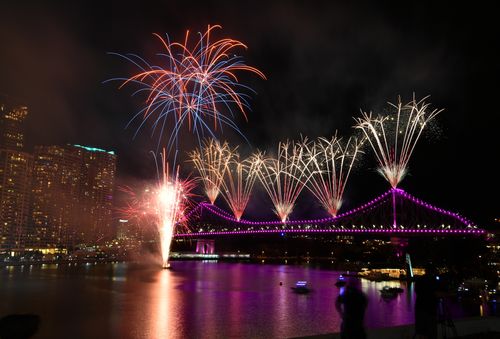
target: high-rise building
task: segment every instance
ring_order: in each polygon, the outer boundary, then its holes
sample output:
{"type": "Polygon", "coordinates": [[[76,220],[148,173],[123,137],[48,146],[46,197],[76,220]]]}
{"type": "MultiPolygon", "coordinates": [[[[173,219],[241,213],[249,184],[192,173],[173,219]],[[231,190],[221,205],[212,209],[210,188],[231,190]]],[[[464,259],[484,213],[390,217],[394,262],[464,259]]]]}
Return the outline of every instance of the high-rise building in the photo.
{"type": "Polygon", "coordinates": [[[20,151],[0,149],[0,249],[21,249],[30,244],[30,237],[31,233],[29,227],[30,189],[33,157],[29,154],[20,151]]]}
{"type": "Polygon", "coordinates": [[[23,128],[23,123],[28,113],[27,107],[23,106],[8,107],[5,103],[0,103],[0,249],[19,249],[29,244],[29,238],[30,232],[28,228],[30,201],[30,191],[32,167],[32,156],[22,151],[24,139],[23,128]]]}
{"type": "Polygon", "coordinates": [[[75,232],[79,222],[78,215],[78,196],[80,181],[80,171],[82,164],[78,156],[65,147],[57,146],[36,146],[34,152],[34,159],[32,189],[32,224],[36,247],[41,248],[54,248],[69,247],[75,243],[75,232]]]}
{"type": "Polygon", "coordinates": [[[93,244],[98,243],[107,237],[111,236],[112,215],[114,182],[116,169],[116,156],[113,151],[106,151],[102,149],[89,147],[78,145],[67,146],[76,153],[82,162],[80,174],[80,187],[78,197],[80,209],[80,215],[81,225],[78,236],[79,240],[87,244],[93,244]]]}
{"type": "Polygon", "coordinates": [[[8,105],[4,103],[0,103],[0,149],[18,150],[22,150],[24,143],[24,124],[23,124],[28,114],[28,108],[25,106],[18,106],[8,107],[8,105]]]}
{"type": "Polygon", "coordinates": [[[39,248],[70,247],[80,244],[93,245],[110,235],[111,229],[114,180],[116,168],[116,154],[101,149],[75,145],[65,146],[35,146],[34,160],[32,221],[37,242],[39,248]]]}

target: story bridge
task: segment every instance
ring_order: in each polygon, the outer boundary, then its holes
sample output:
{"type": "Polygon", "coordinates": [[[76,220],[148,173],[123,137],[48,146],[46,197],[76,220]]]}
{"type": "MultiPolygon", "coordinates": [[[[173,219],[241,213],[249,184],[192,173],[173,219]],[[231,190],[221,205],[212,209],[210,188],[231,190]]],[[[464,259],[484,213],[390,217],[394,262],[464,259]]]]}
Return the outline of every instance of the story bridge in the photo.
{"type": "Polygon", "coordinates": [[[188,237],[199,238],[219,236],[232,236],[278,234],[364,234],[392,236],[397,237],[420,236],[461,236],[465,235],[478,236],[487,233],[473,222],[457,213],[440,208],[421,200],[398,188],[393,188],[372,200],[358,207],[333,217],[328,217],[313,219],[278,221],[273,220],[265,221],[255,221],[243,219],[238,220],[230,213],[214,205],[204,202],[198,204],[186,217],[189,221],[190,231],[175,233],[175,237],[188,237]]]}

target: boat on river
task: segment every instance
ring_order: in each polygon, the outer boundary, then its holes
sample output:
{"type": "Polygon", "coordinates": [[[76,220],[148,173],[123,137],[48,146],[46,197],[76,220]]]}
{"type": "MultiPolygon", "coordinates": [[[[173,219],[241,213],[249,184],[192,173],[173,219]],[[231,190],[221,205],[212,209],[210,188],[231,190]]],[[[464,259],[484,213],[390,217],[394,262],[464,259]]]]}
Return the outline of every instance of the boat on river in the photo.
{"type": "Polygon", "coordinates": [[[385,298],[395,298],[398,294],[403,292],[404,291],[403,289],[398,287],[394,287],[384,286],[380,291],[382,297],[385,298]]]}
{"type": "Polygon", "coordinates": [[[307,281],[297,281],[295,287],[291,287],[291,288],[295,293],[304,294],[308,293],[312,290],[308,287],[307,281]]]}

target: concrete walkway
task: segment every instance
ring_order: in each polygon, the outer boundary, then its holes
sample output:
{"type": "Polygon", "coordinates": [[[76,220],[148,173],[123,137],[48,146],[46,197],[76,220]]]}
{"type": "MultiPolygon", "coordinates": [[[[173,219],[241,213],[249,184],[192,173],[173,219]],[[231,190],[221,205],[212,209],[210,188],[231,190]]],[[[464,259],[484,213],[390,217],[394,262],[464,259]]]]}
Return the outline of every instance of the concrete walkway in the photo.
{"type": "MultiPolygon", "coordinates": [[[[492,317],[479,317],[465,318],[454,320],[453,322],[458,336],[455,336],[452,327],[439,325],[438,330],[438,338],[452,338],[473,339],[478,338],[491,339],[496,338],[500,339],[500,317],[492,317]]],[[[387,328],[373,329],[367,329],[367,339],[413,339],[414,335],[414,324],[387,328]]],[[[334,333],[332,334],[327,334],[303,337],[300,339],[340,339],[340,333],[334,333]]]]}

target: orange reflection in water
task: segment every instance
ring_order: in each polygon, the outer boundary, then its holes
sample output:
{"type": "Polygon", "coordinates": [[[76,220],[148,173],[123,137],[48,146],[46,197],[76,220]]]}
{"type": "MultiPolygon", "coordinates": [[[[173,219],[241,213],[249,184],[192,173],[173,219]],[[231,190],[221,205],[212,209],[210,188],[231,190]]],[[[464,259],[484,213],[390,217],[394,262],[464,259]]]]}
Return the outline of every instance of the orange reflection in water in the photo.
{"type": "Polygon", "coordinates": [[[176,308],[179,304],[179,295],[175,288],[176,280],[174,273],[170,270],[160,270],[153,276],[154,280],[153,285],[149,287],[149,292],[146,296],[149,307],[144,311],[145,315],[145,324],[144,328],[147,333],[145,333],[145,338],[182,338],[181,328],[179,328],[181,312],[176,312],[176,308]]]}

